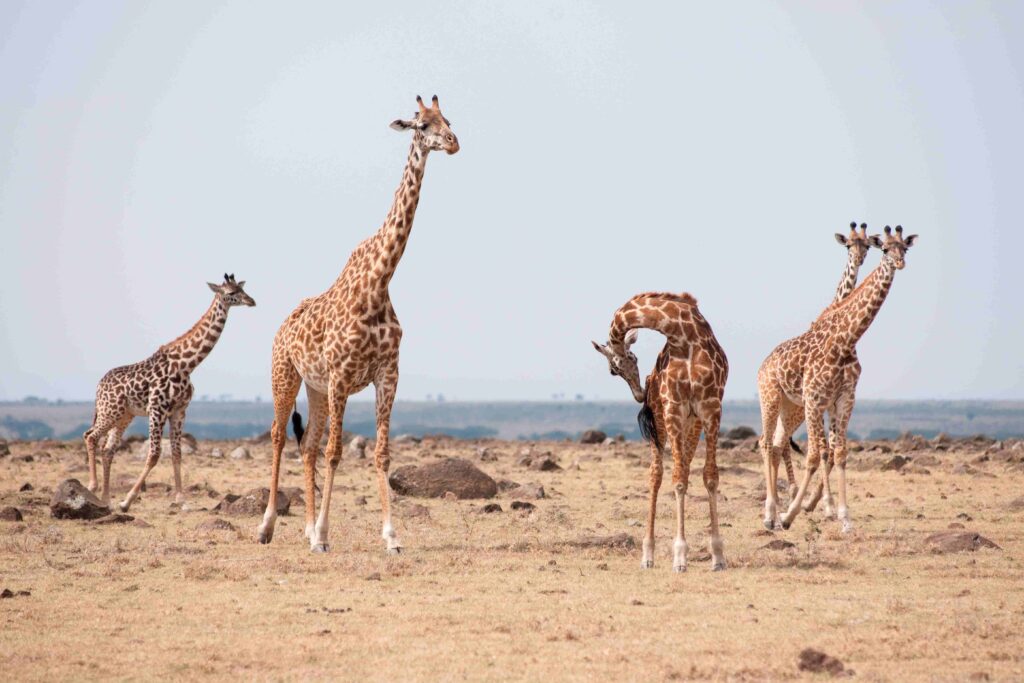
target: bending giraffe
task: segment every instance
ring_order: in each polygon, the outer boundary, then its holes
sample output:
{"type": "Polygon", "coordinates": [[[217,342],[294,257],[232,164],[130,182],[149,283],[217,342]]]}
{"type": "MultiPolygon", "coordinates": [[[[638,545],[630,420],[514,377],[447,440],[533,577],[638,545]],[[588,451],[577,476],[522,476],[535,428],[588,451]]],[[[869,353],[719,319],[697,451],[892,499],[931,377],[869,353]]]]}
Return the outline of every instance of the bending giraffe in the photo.
{"type": "MultiPolygon", "coordinates": [[[[851,222],[849,234],[835,233],[835,239],[839,244],[847,249],[847,261],[832,302],[833,305],[845,299],[855,288],[859,271],[872,244],[871,238],[867,235],[867,225],[862,223],[858,233],[856,222],[851,222]]],[[[783,437],[784,429],[776,428],[772,459],[776,467],[780,455],[785,465],[789,488],[790,501],[796,495],[797,483],[791,459],[790,449],[785,447],[786,441],[783,437]]],[[[825,502],[826,516],[830,517],[834,514],[831,493],[828,487],[828,473],[831,468],[831,460],[826,454],[822,456],[825,462],[821,484],[815,493],[805,506],[806,511],[812,511],[821,498],[823,487],[826,493],[825,502]]],[[[855,388],[861,372],[861,368],[854,349],[844,369],[844,384],[855,388]]],[[[798,453],[801,452],[789,436],[790,442],[798,453]]]]}
{"type": "Polygon", "coordinates": [[[851,530],[846,493],[847,426],[854,406],[856,385],[849,385],[847,370],[856,344],[873,321],[890,290],[895,271],[904,268],[906,251],[916,242],[917,234],[903,239],[901,226],[897,226],[895,236],[887,225],[884,241],[873,235],[869,240],[884,251],[882,261],[849,296],[827,308],[804,334],[780,344],[762,364],[758,374],[758,381],[763,431],[761,446],[766,479],[765,528],[789,528],[798,513],[812,476],[818,468],[823,453],[828,452],[823,425],[824,414],[828,412],[830,419],[831,460],[838,471],[838,516],[844,532],[851,530]],[[767,445],[779,442],[778,430],[783,430],[783,443],[804,420],[807,424],[808,443],[803,480],[784,517],[779,517],[776,504],[777,451],[767,445]]]}
{"type": "Polygon", "coordinates": [[[135,416],[149,416],[149,452],[143,473],[118,507],[126,513],[141,490],[147,476],[159,461],[164,423],[170,421],[170,441],[176,501],[181,502],[184,498],[180,469],[181,456],[180,443],[185,413],[193,394],[190,375],[213,349],[225,326],[229,309],[236,305],[255,306],[255,301],[243,291],[244,281],[236,282],[234,276],[225,274],[223,284],[207,283],[215,295],[209,309],[190,330],[170,343],[162,346],[149,358],[136,364],[114,368],[105,374],[98,383],[93,424],[84,434],[90,472],[89,489],[95,492],[97,487],[96,451],[102,438],[107,436],[103,454],[103,484],[101,498],[109,502],[110,470],[114,453],[120,444],[123,433],[135,416]]]}
{"type": "Polygon", "coordinates": [[[388,286],[408,241],[419,198],[427,156],[432,151],[459,152],[459,142],[441,112],[435,95],[429,109],[417,95],[418,111],[410,121],[396,120],[390,126],[398,131],[411,130],[414,134],[402,178],[382,228],[354,249],[340,276],[326,292],[301,302],[283,323],[274,340],[272,356],[272,380],[275,414],[272,430],[273,456],[269,502],[257,535],[260,543],[270,543],[274,532],[281,457],[286,438],[286,425],[301,384],[305,381],[309,407],[308,427],[300,443],[304,464],[305,492],[305,534],[314,552],[328,552],[329,515],[334,476],[342,454],[342,422],[348,397],[373,383],[375,387],[377,425],[375,462],[383,519],[382,533],[388,552],[399,553],[401,548],[392,524],[388,472],[390,464],[389,424],[399,376],[398,359],[402,330],[390,300],[388,286]],[[319,516],[315,517],[315,468],[321,436],[329,419],[323,492],[319,516]]]}
{"type": "Polygon", "coordinates": [[[673,485],[675,493],[677,526],[673,550],[673,571],[681,572],[687,569],[685,530],[685,501],[691,461],[703,429],[705,438],[706,454],[703,476],[710,508],[710,545],[713,571],[723,570],[726,566],[719,528],[717,503],[718,473],[716,454],[724,390],[728,374],[728,362],[708,323],[698,309],[696,300],[690,294],[646,293],[633,297],[614,313],[607,344],[591,343],[608,361],[611,374],[620,376],[627,382],[636,400],[645,403],[638,417],[642,434],[651,442],[650,497],[641,568],[651,568],[654,564],[654,528],[658,496],[663,476],[662,452],[665,442],[671,448],[673,459],[673,485]],[[636,357],[629,349],[636,339],[638,328],[654,329],[665,335],[666,341],[646,382],[646,387],[641,386],[636,357]]]}

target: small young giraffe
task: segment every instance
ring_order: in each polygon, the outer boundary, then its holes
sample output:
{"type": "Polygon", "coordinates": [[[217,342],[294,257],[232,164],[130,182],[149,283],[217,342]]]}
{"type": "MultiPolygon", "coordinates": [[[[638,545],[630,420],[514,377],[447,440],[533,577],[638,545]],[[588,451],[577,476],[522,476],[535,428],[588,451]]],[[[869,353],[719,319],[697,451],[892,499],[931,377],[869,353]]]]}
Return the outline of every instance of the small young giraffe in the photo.
{"type": "Polygon", "coordinates": [[[169,420],[175,496],[178,503],[184,499],[180,469],[181,454],[180,441],[185,413],[193,394],[190,375],[211,351],[222,333],[230,307],[238,305],[255,306],[255,301],[243,291],[245,282],[236,282],[234,276],[225,274],[223,284],[207,283],[215,295],[208,310],[190,330],[173,341],[160,347],[152,356],[141,362],[112,369],[102,377],[97,388],[93,425],[84,433],[90,472],[89,490],[97,490],[96,450],[102,438],[107,435],[103,456],[103,483],[101,499],[109,501],[110,469],[114,453],[120,444],[123,433],[135,416],[149,415],[149,453],[144,471],[118,508],[126,512],[137,497],[149,473],[158,462],[164,425],[169,420]]]}
{"type": "Polygon", "coordinates": [[[627,382],[636,400],[645,404],[638,417],[641,433],[651,441],[650,497],[641,568],[651,568],[654,564],[654,528],[658,495],[663,475],[662,450],[666,438],[673,454],[673,482],[676,499],[677,530],[673,548],[673,571],[681,572],[687,569],[684,509],[691,462],[703,429],[707,454],[703,473],[710,509],[710,546],[713,571],[725,569],[723,544],[720,536],[717,503],[718,473],[716,449],[721,419],[722,399],[728,374],[728,362],[708,323],[698,309],[696,299],[689,294],[645,293],[633,297],[614,313],[606,346],[592,341],[596,350],[607,358],[611,374],[620,376],[627,382]],[[638,327],[660,331],[667,339],[646,382],[646,388],[641,386],[636,356],[628,349],[636,341],[638,327]]]}
{"type": "Polygon", "coordinates": [[[334,285],[323,294],[303,300],[280,327],[273,344],[272,376],[275,416],[271,432],[274,451],[270,485],[270,498],[258,535],[259,543],[270,543],[274,533],[281,457],[286,437],[286,428],[300,385],[305,381],[310,413],[308,427],[300,443],[305,469],[305,533],[313,552],[327,552],[330,503],[335,472],[342,455],[342,422],[348,397],[373,383],[376,390],[377,431],[375,461],[383,520],[382,535],[389,553],[399,553],[401,548],[390,518],[389,452],[389,424],[399,376],[398,357],[402,330],[391,303],[388,286],[407,245],[419,199],[427,156],[432,151],[459,152],[459,144],[434,95],[430,109],[417,97],[419,110],[411,121],[395,120],[391,125],[396,131],[413,130],[412,143],[400,184],[384,223],[377,233],[357,246],[334,285]],[[319,517],[315,517],[315,468],[321,436],[329,418],[326,466],[319,517]]]}
{"type": "MultiPolygon", "coordinates": [[[[848,236],[835,232],[835,239],[839,244],[847,249],[847,260],[842,277],[837,287],[832,303],[833,305],[846,298],[855,288],[859,271],[872,244],[867,234],[867,225],[862,223],[858,234],[856,222],[851,222],[848,236]]],[[[790,500],[796,495],[797,485],[789,448],[784,447],[785,440],[781,441],[783,429],[777,429],[772,450],[780,453],[785,466],[789,485],[789,496],[790,500]]],[[[855,388],[862,369],[853,350],[850,361],[844,369],[844,385],[855,388]]],[[[827,494],[825,500],[827,517],[833,516],[831,493],[828,489],[828,472],[831,468],[831,460],[827,455],[823,457],[824,462],[822,484],[827,494]]],[[[806,511],[812,511],[822,495],[822,486],[818,490],[805,506],[806,511]]],[[[779,456],[773,452],[773,461],[777,461],[779,456]]]]}
{"type": "Polygon", "coordinates": [[[895,236],[887,225],[884,241],[875,236],[869,238],[873,245],[883,249],[883,259],[871,274],[845,299],[828,307],[804,334],[780,344],[762,364],[758,376],[763,432],[761,447],[766,479],[765,528],[789,528],[798,513],[811,478],[819,466],[822,454],[831,451],[830,460],[838,470],[839,503],[838,516],[844,532],[851,529],[846,496],[847,427],[855,402],[855,385],[850,385],[848,371],[855,345],[874,320],[891,287],[895,271],[905,267],[905,253],[916,242],[917,234],[903,239],[902,226],[897,226],[895,236]],[[778,517],[776,498],[778,451],[768,445],[786,441],[795,429],[806,420],[808,432],[808,443],[803,480],[784,517],[778,517]],[[830,444],[826,444],[823,421],[826,411],[830,417],[830,444]]]}

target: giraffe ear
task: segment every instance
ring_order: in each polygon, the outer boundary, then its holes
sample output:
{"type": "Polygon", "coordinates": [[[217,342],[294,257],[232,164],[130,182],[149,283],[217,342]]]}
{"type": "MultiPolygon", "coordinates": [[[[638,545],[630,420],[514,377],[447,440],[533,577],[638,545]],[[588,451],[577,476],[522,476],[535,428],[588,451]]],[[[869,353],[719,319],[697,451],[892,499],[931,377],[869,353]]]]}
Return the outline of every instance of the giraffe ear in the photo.
{"type": "Polygon", "coordinates": [[[624,339],[624,343],[627,349],[633,345],[637,341],[638,337],[638,329],[631,329],[626,335],[624,339]]]}
{"type": "Polygon", "coordinates": [[[390,124],[390,128],[399,131],[403,131],[408,130],[414,127],[414,123],[413,122],[397,119],[390,124]]]}
{"type": "Polygon", "coordinates": [[[835,233],[835,238],[838,243],[843,246],[848,246],[848,242],[847,237],[839,233],[835,233]]]}
{"type": "Polygon", "coordinates": [[[221,286],[213,283],[207,282],[209,283],[207,283],[210,289],[215,293],[220,294],[221,292],[221,286]]]}
{"type": "Polygon", "coordinates": [[[883,247],[883,242],[880,235],[873,235],[869,237],[869,241],[870,245],[880,249],[884,248],[883,247]]]}
{"type": "Polygon", "coordinates": [[[592,340],[592,344],[595,349],[604,356],[608,358],[608,353],[606,347],[592,340]]]}
{"type": "Polygon", "coordinates": [[[918,237],[916,233],[905,238],[904,242],[908,248],[912,246],[915,242],[918,237]]]}

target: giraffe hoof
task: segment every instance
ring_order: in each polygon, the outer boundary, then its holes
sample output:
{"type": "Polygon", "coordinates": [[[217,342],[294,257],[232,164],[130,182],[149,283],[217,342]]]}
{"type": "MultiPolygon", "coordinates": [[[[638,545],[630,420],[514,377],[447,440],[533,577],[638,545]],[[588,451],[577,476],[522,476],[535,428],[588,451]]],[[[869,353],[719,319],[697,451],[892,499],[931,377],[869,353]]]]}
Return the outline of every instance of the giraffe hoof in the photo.
{"type": "Polygon", "coordinates": [[[788,520],[782,520],[781,525],[782,529],[787,530],[790,528],[792,522],[788,520]]]}
{"type": "Polygon", "coordinates": [[[264,545],[269,544],[272,540],[273,534],[272,532],[268,533],[261,530],[258,534],[258,543],[264,545]]]}
{"type": "Polygon", "coordinates": [[[311,545],[311,553],[329,553],[329,544],[325,543],[319,543],[311,545]]]}
{"type": "Polygon", "coordinates": [[[712,572],[716,572],[725,570],[726,564],[724,560],[718,562],[714,562],[711,569],[712,572]]]}
{"type": "Polygon", "coordinates": [[[642,569],[652,569],[654,566],[654,561],[652,560],[642,560],[641,565],[640,565],[642,569]]]}
{"type": "Polygon", "coordinates": [[[117,507],[121,512],[126,513],[128,512],[130,506],[123,502],[117,503],[117,507]]]}
{"type": "Polygon", "coordinates": [[[684,565],[677,565],[673,566],[672,571],[676,573],[685,573],[687,570],[687,565],[683,564],[684,565]]]}
{"type": "Polygon", "coordinates": [[[390,547],[385,550],[388,555],[399,555],[402,553],[402,549],[399,545],[395,547],[390,547]]]}
{"type": "Polygon", "coordinates": [[[852,532],[853,528],[852,523],[848,520],[844,520],[842,524],[841,533],[846,534],[852,532]]]}
{"type": "Polygon", "coordinates": [[[770,531],[774,529],[775,525],[773,521],[769,519],[770,520],[765,520],[763,521],[763,525],[765,529],[770,531]]]}

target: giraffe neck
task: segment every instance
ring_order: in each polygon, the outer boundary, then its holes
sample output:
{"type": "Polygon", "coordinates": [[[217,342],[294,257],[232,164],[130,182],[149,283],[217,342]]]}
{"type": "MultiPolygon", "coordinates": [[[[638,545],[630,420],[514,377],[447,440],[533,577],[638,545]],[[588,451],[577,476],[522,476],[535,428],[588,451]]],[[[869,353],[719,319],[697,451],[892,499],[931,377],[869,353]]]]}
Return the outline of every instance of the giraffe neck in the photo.
{"type": "Polygon", "coordinates": [[[374,238],[379,249],[379,256],[382,273],[377,281],[383,289],[387,287],[403,254],[408,241],[419,199],[428,150],[422,149],[414,137],[403,173],[401,182],[394,196],[394,200],[383,225],[374,238]]]}
{"type": "Polygon", "coordinates": [[[852,249],[849,252],[847,264],[844,271],[843,276],[837,288],[833,303],[838,303],[847,297],[856,288],[857,277],[860,265],[857,261],[856,255],[852,249]]]}
{"type": "Polygon", "coordinates": [[[881,262],[872,272],[828,317],[835,316],[841,318],[837,341],[852,348],[870,326],[885,300],[893,282],[895,267],[888,258],[883,258],[881,262]]]}
{"type": "Polygon", "coordinates": [[[229,309],[224,304],[219,296],[215,296],[213,301],[207,311],[191,329],[181,336],[168,344],[164,345],[161,349],[173,360],[182,361],[183,367],[187,372],[191,372],[210,354],[224,329],[229,309]]]}
{"type": "Polygon", "coordinates": [[[619,355],[625,355],[624,337],[631,329],[640,328],[655,330],[665,335],[670,345],[684,350],[689,348],[691,339],[685,334],[684,324],[688,322],[693,327],[693,300],[678,300],[673,294],[671,299],[663,299],[658,296],[642,295],[627,303],[616,312],[609,332],[608,345],[613,352],[619,355]]]}

